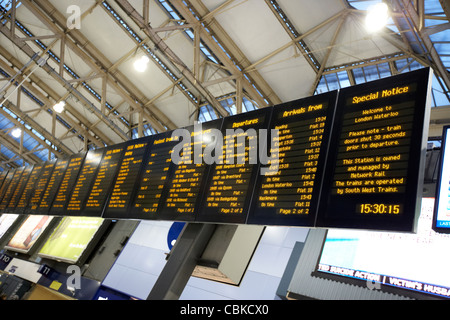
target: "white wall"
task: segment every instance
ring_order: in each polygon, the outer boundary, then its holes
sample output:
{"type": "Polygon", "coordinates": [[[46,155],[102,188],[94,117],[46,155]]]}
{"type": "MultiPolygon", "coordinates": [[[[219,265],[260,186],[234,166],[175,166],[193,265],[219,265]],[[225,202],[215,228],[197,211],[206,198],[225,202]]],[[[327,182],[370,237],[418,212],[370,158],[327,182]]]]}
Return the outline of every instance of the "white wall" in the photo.
{"type": "MultiPolygon", "coordinates": [[[[180,299],[192,300],[235,299],[239,300],[250,299],[254,300],[263,299],[277,299],[276,291],[296,241],[304,242],[308,232],[306,228],[271,227],[267,227],[240,286],[238,287],[193,277],[189,281],[180,299]]],[[[103,282],[103,285],[141,299],[146,299],[165,264],[166,255],[169,251],[167,243],[167,234],[173,222],[147,221],[142,221],[135,231],[103,282]]]]}

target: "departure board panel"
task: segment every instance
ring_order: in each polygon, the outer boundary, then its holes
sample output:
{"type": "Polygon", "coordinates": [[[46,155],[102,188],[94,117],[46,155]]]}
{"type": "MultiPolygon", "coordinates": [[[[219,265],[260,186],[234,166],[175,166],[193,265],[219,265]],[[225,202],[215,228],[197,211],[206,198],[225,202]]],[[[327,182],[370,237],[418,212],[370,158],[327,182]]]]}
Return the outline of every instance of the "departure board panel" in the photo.
{"type": "Polygon", "coordinates": [[[39,214],[47,214],[51,208],[51,206],[58,190],[66,170],[70,159],[66,158],[67,159],[58,159],[54,167],[54,169],[48,183],[39,205],[36,211],[39,214]]]}
{"type": "Polygon", "coordinates": [[[160,134],[140,139],[129,145],[121,165],[111,196],[110,200],[105,210],[104,218],[122,218],[155,219],[162,192],[171,162],[171,152],[175,143],[171,137],[171,132],[166,132],[160,134]]]}
{"type": "Polygon", "coordinates": [[[5,170],[1,172],[0,175],[0,189],[3,185],[3,183],[4,183],[9,171],[7,170],[5,170]]]}
{"type": "Polygon", "coordinates": [[[44,167],[44,166],[43,162],[42,164],[37,164],[33,166],[33,169],[29,178],[22,193],[21,193],[20,197],[16,206],[15,205],[14,213],[23,214],[26,210],[28,206],[29,201],[33,194],[36,184],[40,177],[44,167]]]}
{"type": "Polygon", "coordinates": [[[24,167],[24,170],[15,190],[6,208],[6,212],[14,212],[14,210],[25,188],[29,178],[33,170],[33,165],[29,165],[29,166],[24,167]]]}
{"type": "Polygon", "coordinates": [[[77,180],[79,173],[83,164],[86,153],[84,152],[72,156],[70,159],[63,177],[59,188],[54,199],[51,207],[50,214],[55,215],[63,215],[66,207],[69,201],[70,196],[77,180]]]}
{"type": "Polygon", "coordinates": [[[105,148],[100,148],[102,149],[89,150],[86,156],[81,170],[77,178],[77,181],[75,185],[69,198],[69,201],[65,210],[65,214],[71,216],[83,216],[83,212],[90,192],[100,164],[102,159],[105,152],[105,148]]]}
{"type": "Polygon", "coordinates": [[[335,125],[330,146],[329,158],[317,222],[318,227],[334,227],[368,229],[405,231],[412,232],[419,214],[423,179],[423,168],[428,135],[429,107],[427,100],[430,84],[429,69],[421,69],[417,71],[340,90],[336,114],[335,125]]]}
{"type": "Polygon", "coordinates": [[[15,173],[15,169],[12,169],[8,171],[3,183],[1,187],[0,188],[0,201],[2,200],[8,188],[9,184],[10,184],[15,173]]]}
{"type": "Polygon", "coordinates": [[[44,165],[42,173],[36,183],[27,207],[26,213],[31,214],[36,214],[39,205],[52,174],[56,161],[57,160],[50,160],[52,161],[47,161],[44,165]]]}
{"type": "Polygon", "coordinates": [[[83,212],[83,216],[101,216],[108,198],[110,194],[113,183],[120,165],[126,146],[125,142],[120,144],[106,148],[105,153],[99,167],[97,175],[87,200],[85,208],[83,212]]]}
{"type": "Polygon", "coordinates": [[[276,156],[270,163],[272,167],[261,166],[257,179],[255,190],[247,223],[251,224],[270,225],[313,226],[316,218],[319,197],[331,129],[337,96],[337,91],[286,103],[274,107],[269,128],[277,131],[277,135],[269,137],[268,150],[276,156]]]}
{"type": "Polygon", "coordinates": [[[9,185],[5,192],[1,202],[0,203],[0,211],[4,212],[11,198],[14,193],[17,186],[20,181],[23,172],[25,168],[26,167],[20,167],[16,169],[9,185]]]}
{"type": "Polygon", "coordinates": [[[206,186],[201,206],[196,216],[196,221],[207,222],[238,223],[245,223],[258,169],[258,156],[260,149],[266,147],[259,143],[260,130],[267,130],[272,110],[270,107],[224,118],[222,128],[223,139],[220,147],[215,151],[220,155],[212,165],[206,186]]]}
{"type": "Polygon", "coordinates": [[[213,150],[212,146],[217,142],[216,139],[222,139],[221,127],[223,119],[218,119],[201,124],[198,124],[182,129],[189,134],[182,138],[174,149],[175,155],[179,156],[179,160],[173,163],[173,168],[170,173],[166,190],[163,194],[161,210],[158,216],[159,219],[181,221],[191,221],[195,219],[195,214],[199,208],[199,202],[201,199],[201,192],[207,177],[209,166],[209,161],[205,158],[204,151],[213,150]]]}
{"type": "Polygon", "coordinates": [[[149,137],[134,140],[127,144],[121,165],[120,166],[119,171],[106,209],[109,214],[126,214],[135,193],[138,190],[136,186],[141,175],[141,170],[147,158],[147,153],[150,143],[153,139],[149,137]]]}

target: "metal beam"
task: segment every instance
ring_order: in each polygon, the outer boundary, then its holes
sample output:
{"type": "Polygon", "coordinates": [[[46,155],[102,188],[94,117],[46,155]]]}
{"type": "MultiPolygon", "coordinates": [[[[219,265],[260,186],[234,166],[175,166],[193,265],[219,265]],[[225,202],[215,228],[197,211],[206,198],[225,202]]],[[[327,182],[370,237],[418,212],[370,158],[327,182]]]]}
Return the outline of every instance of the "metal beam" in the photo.
{"type": "Polygon", "coordinates": [[[126,0],[115,0],[121,7],[127,15],[131,17],[135,23],[139,26],[160,51],[178,68],[180,73],[194,86],[203,97],[206,100],[211,104],[211,106],[223,116],[228,116],[228,113],[209,91],[200,84],[195,76],[185,64],[159,36],[149,25],[145,25],[144,19],[138,11],[126,0]]]}

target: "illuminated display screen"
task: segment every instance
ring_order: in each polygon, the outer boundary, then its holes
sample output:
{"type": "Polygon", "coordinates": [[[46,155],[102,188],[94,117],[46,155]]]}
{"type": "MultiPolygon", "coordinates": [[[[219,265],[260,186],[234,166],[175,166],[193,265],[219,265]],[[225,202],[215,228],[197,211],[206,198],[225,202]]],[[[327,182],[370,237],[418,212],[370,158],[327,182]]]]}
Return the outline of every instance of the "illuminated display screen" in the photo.
{"type": "Polygon", "coordinates": [[[14,212],[17,213],[24,213],[27,208],[29,201],[29,200],[33,194],[35,188],[36,182],[39,179],[44,167],[44,164],[37,164],[33,166],[33,169],[29,178],[22,193],[21,194],[17,204],[15,207],[14,212]]]}
{"type": "Polygon", "coordinates": [[[445,126],[443,129],[441,149],[441,157],[438,178],[436,186],[436,201],[433,219],[433,229],[439,232],[446,233],[450,233],[450,135],[450,126],[445,126]]]}
{"type": "Polygon", "coordinates": [[[51,161],[47,161],[44,165],[42,172],[39,178],[36,182],[32,194],[31,198],[29,200],[28,206],[25,213],[32,214],[37,213],[37,210],[51,176],[56,162],[56,159],[51,161]]]}
{"type": "Polygon", "coordinates": [[[426,102],[429,88],[428,69],[421,70],[340,90],[326,172],[317,221],[317,227],[335,227],[405,231],[413,232],[420,208],[420,198],[423,180],[423,172],[428,130],[429,106],[426,102]]]}
{"type": "Polygon", "coordinates": [[[70,263],[76,263],[79,259],[101,226],[104,220],[102,218],[82,217],[64,217],[40,250],[38,255],[47,258],[59,260],[70,263]]]}
{"type": "Polygon", "coordinates": [[[8,174],[8,170],[5,170],[1,172],[0,175],[0,187],[2,186],[4,181],[8,174]]]}
{"type": "Polygon", "coordinates": [[[134,140],[126,145],[124,156],[120,166],[111,194],[106,210],[106,215],[123,214],[127,212],[132,198],[137,189],[136,185],[139,177],[141,174],[141,169],[147,157],[147,152],[151,138],[146,137],[140,139],[134,140]]]}
{"type": "Polygon", "coordinates": [[[79,154],[73,155],[70,159],[63,177],[60,184],[59,188],[56,194],[51,207],[50,214],[55,215],[62,215],[69,200],[69,197],[75,185],[77,178],[82,166],[86,153],[81,153],[79,154]]]}
{"type": "Polygon", "coordinates": [[[15,173],[15,170],[13,169],[8,171],[7,172],[7,173],[3,183],[0,188],[0,201],[2,200],[5,194],[12,179],[15,173]]]}
{"type": "Polygon", "coordinates": [[[19,216],[18,214],[4,214],[0,216],[0,238],[2,238],[8,230],[16,220],[19,216]]]}
{"type": "Polygon", "coordinates": [[[260,171],[257,180],[252,204],[247,223],[265,225],[282,225],[313,226],[315,221],[322,177],[325,161],[337,95],[337,91],[325,94],[295,101],[274,107],[270,127],[268,128],[278,130],[278,136],[272,136],[268,145],[278,149],[278,161],[274,159],[273,167],[264,174],[260,171]]]}
{"type": "Polygon", "coordinates": [[[195,214],[199,207],[199,201],[201,197],[200,191],[202,190],[209,166],[205,162],[203,153],[206,147],[216,142],[213,130],[220,132],[222,119],[207,122],[200,125],[196,125],[185,128],[190,134],[190,138],[185,141],[180,140],[179,148],[175,148],[174,153],[179,149],[179,154],[181,162],[174,164],[169,176],[167,187],[167,191],[163,196],[163,204],[157,218],[165,220],[190,221],[195,220],[195,214]]]}
{"type": "Polygon", "coordinates": [[[257,159],[260,148],[258,141],[261,128],[267,130],[272,108],[264,108],[258,110],[224,118],[222,128],[223,139],[221,148],[215,151],[219,154],[218,161],[212,165],[205,191],[205,196],[202,202],[202,205],[196,217],[197,221],[211,222],[210,221],[229,223],[245,223],[256,176],[258,174],[257,159]],[[249,159],[252,154],[253,159],[249,159]]]}
{"type": "Polygon", "coordinates": [[[28,252],[39,238],[45,230],[53,218],[54,217],[49,216],[35,215],[30,215],[23,223],[18,230],[5,247],[7,249],[24,253],[28,252]]]}
{"type": "Polygon", "coordinates": [[[69,159],[58,159],[55,165],[54,169],[50,178],[47,186],[40,203],[36,211],[39,214],[47,214],[51,207],[54,198],[57,192],[63,178],[66,169],[69,163],[69,159]]]}
{"type": "Polygon", "coordinates": [[[0,210],[4,211],[4,210],[7,206],[9,204],[10,200],[14,193],[18,184],[19,184],[21,178],[24,171],[25,167],[21,167],[16,169],[10,183],[4,194],[3,198],[0,204],[0,210]]]}
{"type": "Polygon", "coordinates": [[[14,212],[14,210],[20,198],[23,193],[31,174],[33,170],[33,166],[31,165],[25,167],[21,177],[13,194],[6,209],[7,212],[14,212]]]}
{"type": "Polygon", "coordinates": [[[161,198],[161,194],[163,190],[171,163],[171,153],[176,142],[171,136],[171,132],[166,132],[152,136],[144,143],[148,145],[147,156],[144,156],[145,146],[130,150],[130,155],[122,168],[124,173],[117,177],[116,186],[115,185],[116,193],[122,190],[130,197],[131,195],[131,201],[122,197],[117,196],[117,199],[113,199],[113,193],[103,216],[109,218],[113,217],[117,218],[122,217],[145,219],[156,219],[156,215],[161,198]],[[132,164],[131,158],[136,158],[144,164],[141,168],[137,162],[132,164]],[[134,187],[137,192],[130,194],[134,187]],[[126,168],[131,165],[130,169],[126,168]]]}
{"type": "Polygon", "coordinates": [[[81,170],[77,179],[77,181],[71,193],[66,209],[65,214],[77,216],[78,215],[83,215],[83,211],[85,207],[86,203],[100,164],[102,159],[105,152],[104,148],[100,149],[90,150],[87,154],[81,170]]]}
{"type": "MultiPolygon", "coordinates": [[[[417,298],[424,298],[423,294],[446,299],[450,298],[450,278],[448,274],[450,263],[447,252],[450,245],[450,235],[437,233],[432,230],[433,210],[435,202],[433,198],[423,198],[421,204],[421,211],[416,234],[355,230],[346,230],[334,229],[328,231],[314,276],[325,277],[333,277],[340,282],[347,281],[370,289],[396,293],[417,298]]],[[[341,288],[342,293],[347,289],[341,288]]]]}
{"type": "Polygon", "coordinates": [[[83,213],[84,216],[100,216],[103,210],[109,195],[121,161],[126,147],[125,143],[124,143],[107,148],[100,164],[96,178],[94,182],[88,198],[83,213]]]}

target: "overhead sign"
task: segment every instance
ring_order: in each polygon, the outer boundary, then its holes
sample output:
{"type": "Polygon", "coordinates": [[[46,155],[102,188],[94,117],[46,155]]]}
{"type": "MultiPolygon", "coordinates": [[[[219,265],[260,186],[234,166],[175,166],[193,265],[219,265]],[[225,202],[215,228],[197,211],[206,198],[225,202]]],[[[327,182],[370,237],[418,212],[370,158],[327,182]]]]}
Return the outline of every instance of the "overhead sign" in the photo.
{"type": "Polygon", "coordinates": [[[336,228],[349,228],[406,231],[414,231],[420,206],[422,174],[425,156],[429,116],[430,69],[424,68],[416,71],[286,103],[133,140],[75,155],[68,159],[46,162],[39,171],[36,165],[27,180],[19,178],[28,175],[30,168],[13,169],[0,175],[0,207],[17,202],[15,213],[101,217],[109,219],[153,219],[175,221],[185,221],[336,228]]]}

